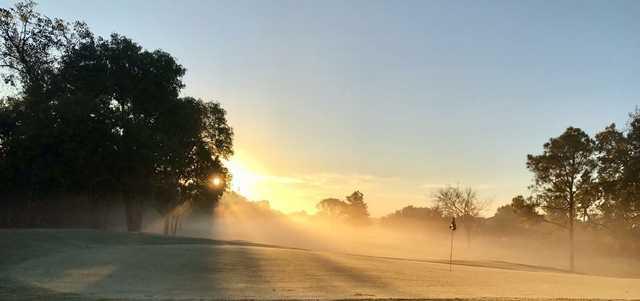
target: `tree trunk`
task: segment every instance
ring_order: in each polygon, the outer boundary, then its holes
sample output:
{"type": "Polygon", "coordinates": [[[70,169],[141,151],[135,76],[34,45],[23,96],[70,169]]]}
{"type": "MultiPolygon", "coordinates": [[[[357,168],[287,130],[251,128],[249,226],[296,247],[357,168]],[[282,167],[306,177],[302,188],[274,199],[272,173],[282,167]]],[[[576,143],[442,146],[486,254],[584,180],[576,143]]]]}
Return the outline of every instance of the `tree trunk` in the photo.
{"type": "Polygon", "coordinates": [[[569,225],[569,230],[570,250],[570,254],[569,258],[570,262],[570,271],[574,272],[575,266],[574,258],[575,246],[574,236],[575,210],[575,205],[574,196],[572,192],[570,195],[570,205],[569,220],[570,218],[569,225]]]}
{"type": "Polygon", "coordinates": [[[128,196],[125,201],[125,206],[127,222],[127,230],[130,232],[137,232],[141,231],[142,221],[142,205],[140,200],[134,197],[128,196]]]}
{"type": "Polygon", "coordinates": [[[175,236],[177,232],[178,224],[179,220],[179,216],[177,215],[175,215],[173,221],[172,230],[172,234],[175,236]]]}
{"type": "Polygon", "coordinates": [[[170,217],[170,216],[168,213],[166,216],[165,214],[164,221],[163,234],[165,235],[169,235],[170,217]]]}

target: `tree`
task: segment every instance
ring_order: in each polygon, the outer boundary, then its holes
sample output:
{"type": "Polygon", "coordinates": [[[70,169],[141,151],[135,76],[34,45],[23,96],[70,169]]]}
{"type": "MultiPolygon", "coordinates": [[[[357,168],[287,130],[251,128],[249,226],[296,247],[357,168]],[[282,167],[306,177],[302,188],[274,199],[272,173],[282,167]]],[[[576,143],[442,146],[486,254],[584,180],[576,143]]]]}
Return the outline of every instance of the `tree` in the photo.
{"type": "Polygon", "coordinates": [[[228,171],[222,164],[221,159],[228,159],[232,153],[232,141],[233,131],[227,124],[225,111],[218,103],[206,102],[188,97],[177,100],[158,125],[161,129],[159,133],[165,133],[157,141],[163,146],[154,166],[156,176],[153,184],[156,190],[155,205],[159,212],[165,216],[165,230],[172,219],[179,220],[185,210],[178,208],[191,208],[211,215],[215,201],[220,198],[230,178],[228,171]],[[211,181],[214,177],[223,181],[216,186],[211,181]]]}
{"type": "Polygon", "coordinates": [[[537,212],[537,205],[531,197],[526,198],[521,195],[518,195],[512,198],[511,203],[499,207],[494,215],[491,219],[496,228],[497,231],[504,233],[516,233],[529,227],[540,223],[544,217],[537,212]]]}
{"type": "MultiPolygon", "coordinates": [[[[12,87],[19,89],[17,95],[0,100],[0,149],[2,149],[1,168],[4,172],[0,174],[4,186],[2,192],[4,201],[15,210],[19,207],[32,209],[39,208],[45,212],[49,203],[41,201],[44,195],[54,200],[63,190],[76,188],[72,182],[78,177],[68,173],[68,158],[74,153],[68,150],[65,155],[60,153],[59,138],[69,134],[69,128],[60,123],[60,116],[55,107],[58,99],[55,94],[59,85],[56,76],[60,67],[60,56],[67,54],[81,42],[93,39],[85,24],[81,22],[67,23],[59,19],[52,19],[35,12],[35,2],[18,2],[13,8],[0,9],[0,65],[5,88],[12,87]]],[[[22,222],[27,224],[36,220],[25,213],[22,222]]],[[[81,145],[77,143],[69,146],[81,145]]]]}
{"type": "Polygon", "coordinates": [[[547,221],[568,229],[570,249],[569,253],[570,270],[574,271],[574,239],[576,215],[576,209],[579,203],[587,210],[592,206],[590,192],[595,163],[593,158],[594,144],[591,138],[579,128],[569,127],[561,136],[551,139],[543,145],[543,153],[539,155],[527,155],[527,168],[534,173],[534,188],[537,193],[537,198],[541,203],[543,209],[550,215],[551,219],[547,221]]]}
{"type": "Polygon", "coordinates": [[[597,181],[601,194],[601,201],[597,207],[602,214],[601,221],[617,234],[631,233],[640,234],[640,201],[637,197],[640,191],[640,115],[636,112],[630,115],[629,128],[626,132],[619,130],[612,124],[596,135],[597,181]]]}
{"type": "Polygon", "coordinates": [[[439,207],[421,207],[407,206],[381,218],[381,223],[394,226],[418,226],[421,228],[428,227],[432,227],[436,229],[441,228],[446,229],[446,225],[450,222],[443,217],[443,213],[439,207]]]}
{"type": "Polygon", "coordinates": [[[327,217],[346,221],[358,225],[369,223],[369,215],[367,205],[364,201],[364,194],[359,191],[355,191],[350,195],[346,197],[346,202],[335,198],[328,198],[321,201],[316,205],[319,216],[327,217]]]}
{"type": "Polygon", "coordinates": [[[640,199],[636,196],[640,195],[640,111],[636,110],[634,113],[630,114],[630,119],[628,123],[629,128],[627,134],[629,157],[623,173],[624,197],[620,199],[619,209],[621,216],[627,225],[627,229],[640,238],[640,199]]]}
{"type": "Polygon", "coordinates": [[[470,244],[473,230],[475,226],[476,219],[480,216],[480,212],[484,209],[485,203],[478,201],[477,194],[472,188],[464,188],[448,186],[443,188],[438,189],[434,195],[434,203],[443,213],[446,217],[455,217],[463,224],[467,237],[467,243],[470,244]]]}
{"type": "Polygon", "coordinates": [[[109,39],[95,38],[83,22],[67,23],[58,19],[51,19],[36,12],[34,2],[24,2],[11,9],[0,9],[0,65],[4,71],[5,82],[19,89],[18,95],[0,100],[0,162],[3,199],[11,199],[12,206],[31,210],[32,204],[49,209],[62,205],[57,199],[69,199],[73,195],[85,195],[88,203],[103,203],[108,200],[123,200],[126,208],[128,230],[139,231],[142,223],[142,207],[147,200],[152,200],[163,215],[188,202],[196,209],[211,210],[231,177],[221,161],[232,155],[233,132],[226,119],[226,113],[218,103],[180,96],[185,70],[170,54],[159,50],[149,51],[126,37],[114,34],[109,39]],[[212,185],[210,179],[214,176],[223,180],[223,185],[212,185]]]}
{"type": "Polygon", "coordinates": [[[334,198],[327,198],[319,202],[316,206],[318,210],[318,214],[321,216],[340,219],[348,217],[348,204],[341,200],[334,198]]]}
{"type": "Polygon", "coordinates": [[[513,213],[517,216],[521,218],[526,222],[532,222],[537,223],[543,216],[536,211],[537,206],[530,196],[525,199],[522,195],[518,195],[512,199],[510,206],[513,213]]]}
{"type": "Polygon", "coordinates": [[[350,195],[346,197],[346,202],[348,205],[348,214],[351,219],[354,223],[360,224],[364,224],[368,222],[369,214],[368,209],[368,205],[364,201],[364,194],[356,190],[350,195]]]}
{"type": "Polygon", "coordinates": [[[125,202],[127,214],[127,227],[133,231],[140,231],[142,220],[142,201],[154,195],[163,195],[155,200],[157,207],[165,215],[186,202],[192,202],[195,208],[210,210],[226,186],[213,187],[209,181],[213,174],[223,179],[229,179],[228,172],[221,162],[232,154],[232,129],[227,124],[226,113],[218,103],[207,103],[190,97],[178,98],[179,92],[184,86],[181,79],[185,71],[168,52],[157,51],[149,52],[127,38],[113,34],[109,40],[102,39],[82,45],[77,52],[65,58],[64,81],[78,84],[68,94],[89,96],[89,102],[108,100],[107,116],[111,116],[112,148],[116,149],[113,172],[118,182],[120,193],[125,202]],[[93,77],[93,82],[83,79],[82,74],[107,74],[107,78],[93,77]]]}
{"type": "Polygon", "coordinates": [[[15,7],[7,9],[0,8],[0,37],[2,41],[0,45],[0,66],[6,70],[2,77],[7,84],[15,85],[21,83],[28,94],[36,93],[33,88],[41,92],[54,82],[52,76],[55,72],[60,56],[66,54],[80,43],[94,38],[84,22],[78,22],[69,23],[57,18],[52,19],[39,13],[35,9],[36,5],[35,1],[17,2],[15,7]]]}

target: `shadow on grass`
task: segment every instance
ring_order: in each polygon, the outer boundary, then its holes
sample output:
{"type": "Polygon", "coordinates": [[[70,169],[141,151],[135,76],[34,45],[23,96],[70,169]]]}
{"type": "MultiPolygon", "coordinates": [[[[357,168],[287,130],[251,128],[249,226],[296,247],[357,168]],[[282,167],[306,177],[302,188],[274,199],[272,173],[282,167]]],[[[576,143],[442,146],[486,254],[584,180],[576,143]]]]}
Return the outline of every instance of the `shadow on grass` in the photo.
{"type": "Polygon", "coordinates": [[[233,296],[244,291],[238,283],[251,284],[261,273],[254,271],[236,273],[253,277],[240,282],[225,278],[233,276],[232,270],[237,269],[241,270],[259,266],[244,247],[283,248],[278,246],[245,242],[173,237],[147,234],[107,232],[88,230],[0,230],[0,300],[102,300],[106,297],[114,300],[209,298],[207,294],[192,294],[192,292],[210,292],[210,298],[216,299],[233,296]]]}

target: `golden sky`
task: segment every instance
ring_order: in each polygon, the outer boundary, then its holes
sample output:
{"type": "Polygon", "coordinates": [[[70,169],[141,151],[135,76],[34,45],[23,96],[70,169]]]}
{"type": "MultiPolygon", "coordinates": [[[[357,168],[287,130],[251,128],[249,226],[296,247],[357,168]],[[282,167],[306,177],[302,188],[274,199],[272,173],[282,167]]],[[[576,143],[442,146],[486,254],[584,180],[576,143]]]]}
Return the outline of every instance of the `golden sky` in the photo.
{"type": "MultiPolygon", "coordinates": [[[[285,212],[305,211],[309,213],[315,212],[315,204],[321,200],[330,197],[343,198],[355,190],[359,190],[365,193],[365,200],[369,205],[372,216],[381,216],[392,212],[408,205],[423,206],[430,205],[429,200],[434,190],[450,184],[439,183],[433,184],[421,183],[395,177],[382,177],[364,174],[316,173],[302,174],[278,173],[270,170],[249,154],[242,150],[238,150],[232,159],[225,163],[234,177],[229,189],[241,194],[254,201],[268,200],[273,208],[285,212]]],[[[492,189],[488,186],[477,186],[473,188],[482,193],[492,189]]],[[[494,204],[490,204],[486,214],[492,213],[494,204]]]]}

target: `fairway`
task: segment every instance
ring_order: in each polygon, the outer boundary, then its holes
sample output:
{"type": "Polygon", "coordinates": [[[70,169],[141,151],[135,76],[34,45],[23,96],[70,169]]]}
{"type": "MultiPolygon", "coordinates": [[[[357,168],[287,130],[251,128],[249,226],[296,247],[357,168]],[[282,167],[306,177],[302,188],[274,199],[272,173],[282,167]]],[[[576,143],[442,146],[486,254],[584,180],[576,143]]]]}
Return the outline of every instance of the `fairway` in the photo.
{"type": "Polygon", "coordinates": [[[640,1],[459,1],[444,0],[414,1],[169,0],[161,1],[9,0],[0,5],[0,301],[303,300],[503,300],[640,300],[640,17],[640,1]]]}
{"type": "Polygon", "coordinates": [[[450,272],[447,264],[414,260],[385,258],[312,251],[246,243],[183,238],[167,238],[155,235],[100,232],[85,230],[1,230],[0,235],[0,278],[0,300],[18,300],[35,298],[44,300],[71,299],[116,299],[120,300],[159,299],[191,300],[196,299],[332,299],[355,298],[543,298],[640,299],[640,279],[614,278],[571,274],[540,269],[535,270],[517,264],[482,262],[466,262],[450,272]]]}

